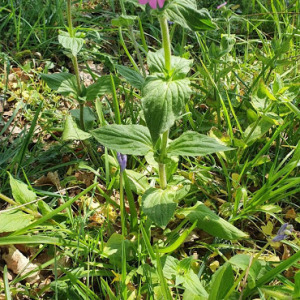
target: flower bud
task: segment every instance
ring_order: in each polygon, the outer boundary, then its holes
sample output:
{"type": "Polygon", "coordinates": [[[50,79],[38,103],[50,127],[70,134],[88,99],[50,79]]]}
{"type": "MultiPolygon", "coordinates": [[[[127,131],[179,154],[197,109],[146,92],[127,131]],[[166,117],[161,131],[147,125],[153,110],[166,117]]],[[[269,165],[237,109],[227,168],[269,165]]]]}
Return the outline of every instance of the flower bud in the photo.
{"type": "Polygon", "coordinates": [[[126,154],[122,154],[118,152],[117,153],[117,158],[120,166],[120,170],[121,174],[125,169],[127,164],[127,156],[126,154]]]}

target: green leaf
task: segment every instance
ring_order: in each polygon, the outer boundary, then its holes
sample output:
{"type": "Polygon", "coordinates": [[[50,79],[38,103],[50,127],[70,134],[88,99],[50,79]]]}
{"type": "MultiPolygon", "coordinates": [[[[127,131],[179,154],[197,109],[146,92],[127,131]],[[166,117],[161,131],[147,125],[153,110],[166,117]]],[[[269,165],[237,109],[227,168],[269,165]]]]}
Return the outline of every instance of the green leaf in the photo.
{"type": "Polygon", "coordinates": [[[159,281],[158,275],[155,267],[150,267],[150,265],[146,263],[145,263],[143,264],[142,264],[137,268],[136,273],[146,277],[153,283],[158,283],[159,281]]]}
{"type": "MultiPolygon", "coordinates": [[[[71,37],[68,32],[62,31],[60,31],[58,38],[59,43],[67,50],[71,51],[71,52],[73,56],[77,56],[77,55],[81,49],[84,43],[84,39],[74,36],[76,37],[71,37]]],[[[81,33],[78,33],[78,35],[81,35],[81,33]]]]}
{"type": "MultiPolygon", "coordinates": [[[[153,73],[165,73],[165,66],[164,49],[161,49],[155,52],[149,51],[147,55],[147,64],[150,72],[153,73]]],[[[172,60],[172,57],[171,58],[172,60]]]]}
{"type": "Polygon", "coordinates": [[[142,209],[145,214],[155,223],[159,226],[162,227],[166,226],[172,217],[178,204],[175,201],[176,192],[172,190],[168,189],[163,190],[155,188],[149,188],[145,193],[142,198],[142,209]]]}
{"type": "Polygon", "coordinates": [[[144,155],[148,152],[152,150],[152,144],[150,135],[147,127],[139,125],[123,125],[111,124],[92,131],[91,133],[100,143],[106,147],[119,152],[123,154],[140,155],[144,155]]]}
{"type": "Polygon", "coordinates": [[[250,293],[252,293],[252,291],[261,286],[273,280],[277,277],[277,275],[283,272],[293,265],[296,265],[300,258],[300,251],[297,251],[297,252],[285,260],[281,261],[276,267],[266,272],[265,273],[264,275],[260,277],[256,280],[254,285],[250,287],[248,285],[247,288],[246,287],[244,294],[246,300],[250,293]]]}
{"type": "Polygon", "coordinates": [[[53,210],[47,203],[42,200],[38,201],[38,206],[39,210],[43,216],[44,216],[52,212],[53,210]]]}
{"type": "Polygon", "coordinates": [[[126,261],[131,261],[134,257],[136,252],[134,248],[135,248],[133,243],[128,240],[127,240],[119,234],[115,233],[113,233],[110,237],[105,246],[103,250],[103,255],[107,256],[112,264],[122,265],[122,244],[125,243],[126,259],[126,261]]]}
{"type": "Polygon", "coordinates": [[[136,172],[132,170],[126,170],[126,173],[128,177],[131,190],[135,192],[136,194],[141,195],[149,188],[148,177],[143,174],[139,172],[136,172]]]}
{"type": "MultiPolygon", "coordinates": [[[[87,101],[93,101],[98,97],[100,97],[106,94],[110,94],[112,93],[111,80],[111,76],[109,75],[104,75],[106,76],[101,76],[96,82],[86,88],[86,97],[87,101]]],[[[114,80],[117,85],[119,81],[118,78],[114,77],[114,80]]]]}
{"type": "Polygon", "coordinates": [[[75,75],[69,73],[65,73],[61,73],[45,74],[41,74],[41,78],[45,81],[50,88],[54,90],[63,95],[66,95],[72,93],[76,95],[78,94],[76,78],[75,75]]]}
{"type": "Polygon", "coordinates": [[[145,118],[154,143],[156,142],[160,134],[169,129],[174,123],[176,119],[180,117],[182,111],[183,111],[186,100],[188,100],[192,91],[189,86],[190,82],[186,75],[190,70],[192,62],[193,61],[182,58],[173,56],[171,58],[171,71],[167,72],[164,67],[164,50],[162,49],[156,52],[149,52],[147,56],[147,60],[150,70],[154,75],[147,77],[142,92],[143,95],[142,102],[145,118]]]}
{"type": "Polygon", "coordinates": [[[221,47],[223,55],[229,53],[232,49],[236,42],[236,39],[234,34],[222,34],[221,39],[221,47]]]}
{"type": "Polygon", "coordinates": [[[273,89],[273,93],[276,95],[283,87],[284,89],[284,83],[280,75],[281,74],[275,73],[275,77],[272,88],[273,89]]]}
{"type": "Polygon", "coordinates": [[[265,204],[267,205],[263,205],[258,208],[259,210],[270,214],[271,213],[280,213],[282,212],[282,208],[278,205],[272,204],[265,204]]]}
{"type": "Polygon", "coordinates": [[[186,195],[190,192],[191,188],[191,181],[182,176],[178,175],[173,175],[168,183],[171,187],[172,185],[172,189],[176,191],[176,201],[179,201],[185,198],[186,195]]]}
{"type": "MultiPolygon", "coordinates": [[[[95,114],[94,114],[93,110],[89,107],[84,107],[83,113],[84,115],[84,121],[87,122],[92,122],[96,120],[95,114]]],[[[79,121],[80,119],[80,109],[74,109],[70,111],[70,112],[73,118],[77,120],[75,121],[79,121]]]]}
{"type": "Polygon", "coordinates": [[[257,91],[257,96],[260,98],[267,98],[271,100],[276,101],[276,97],[272,94],[271,90],[267,87],[263,80],[260,80],[259,83],[257,91]]]}
{"type": "Polygon", "coordinates": [[[174,0],[167,6],[165,12],[169,19],[182,26],[193,31],[202,31],[214,29],[217,27],[212,23],[208,10],[204,9],[198,10],[196,4],[195,0],[174,0]]]}
{"type": "Polygon", "coordinates": [[[75,123],[70,115],[68,116],[67,116],[64,127],[62,138],[64,141],[73,140],[85,140],[90,138],[91,136],[90,134],[78,128],[76,123],[75,123]]]}
{"type": "Polygon", "coordinates": [[[24,212],[18,211],[1,211],[0,214],[0,233],[9,232],[13,232],[17,230],[21,229],[29,225],[31,222],[33,218],[31,215],[23,213],[24,212]]]}
{"type": "Polygon", "coordinates": [[[222,218],[217,215],[202,203],[198,201],[194,207],[184,208],[178,211],[178,214],[186,216],[192,223],[197,220],[197,226],[212,235],[218,237],[225,239],[234,240],[242,239],[247,237],[247,234],[246,234],[222,218]]]}
{"type": "Polygon", "coordinates": [[[203,300],[203,296],[196,295],[191,292],[192,291],[186,290],[185,291],[183,294],[183,296],[182,300],[203,300]]]}
{"type": "Polygon", "coordinates": [[[265,120],[265,121],[275,125],[282,125],[284,122],[282,118],[278,115],[276,113],[270,112],[266,112],[266,113],[262,115],[262,119],[265,120]]]}
{"type": "Polygon", "coordinates": [[[191,265],[193,261],[193,257],[188,257],[179,261],[175,258],[171,256],[164,256],[162,259],[163,273],[166,278],[170,280],[176,278],[176,286],[181,284],[185,287],[186,291],[190,291],[194,295],[198,295],[202,297],[198,299],[205,299],[208,295],[206,291],[202,285],[198,276],[194,272],[191,268],[191,265]]]}
{"type": "Polygon", "coordinates": [[[295,279],[295,283],[293,295],[293,299],[295,299],[300,298],[300,271],[299,271],[295,274],[294,281],[295,279]]]}
{"type": "MultiPolygon", "coordinates": [[[[95,115],[93,111],[90,107],[86,106],[83,109],[83,117],[85,126],[85,130],[87,130],[92,129],[94,121],[96,121],[96,119],[95,115]]],[[[74,109],[70,111],[71,116],[73,117],[76,122],[77,125],[81,124],[80,123],[80,109],[74,109]]]]}
{"type": "Polygon", "coordinates": [[[122,15],[117,18],[112,19],[111,24],[112,22],[112,25],[117,27],[124,26],[126,27],[134,25],[134,24],[138,17],[136,16],[132,16],[122,15]]]}
{"type": "Polygon", "coordinates": [[[125,66],[119,65],[117,65],[115,66],[118,71],[126,80],[126,81],[134,87],[138,89],[142,89],[142,87],[145,81],[143,77],[136,71],[125,66]]]}
{"type": "Polygon", "coordinates": [[[218,269],[214,275],[212,277],[211,284],[210,282],[211,289],[208,300],[224,299],[225,296],[230,289],[234,283],[234,276],[232,268],[230,264],[229,263],[225,263],[222,267],[218,269]]]}
{"type": "Polygon", "coordinates": [[[206,291],[200,281],[199,277],[194,272],[191,268],[189,271],[185,273],[182,279],[183,281],[182,285],[183,285],[186,290],[191,291],[194,295],[198,295],[202,297],[202,299],[206,299],[208,295],[206,291]]]}
{"type": "Polygon", "coordinates": [[[177,275],[177,266],[179,262],[177,259],[172,256],[166,255],[161,258],[161,261],[163,269],[163,273],[166,279],[170,280],[177,275]]]}
{"type": "MultiPolygon", "coordinates": [[[[178,162],[179,160],[178,156],[173,156],[169,158],[165,158],[164,163],[165,163],[167,180],[168,181],[171,179],[173,174],[177,171],[178,167],[178,162]]],[[[154,169],[157,173],[159,170],[159,165],[157,161],[156,160],[154,152],[148,152],[145,158],[150,167],[154,169]]],[[[177,182],[175,183],[173,182],[169,184],[175,185],[179,183],[177,182]]]]}
{"type": "Polygon", "coordinates": [[[262,119],[257,123],[255,122],[249,125],[245,131],[244,134],[247,140],[244,141],[248,143],[247,144],[248,146],[252,144],[257,140],[260,138],[269,131],[269,130],[273,125],[272,123],[264,119],[262,119]]]}
{"type": "Polygon", "coordinates": [[[253,263],[252,264],[252,259],[250,255],[244,254],[238,254],[230,258],[229,263],[235,267],[242,269],[240,270],[245,270],[249,268],[249,277],[254,282],[256,281],[261,270],[262,269],[266,270],[265,269],[266,262],[264,261],[257,260],[253,263]],[[249,267],[251,265],[250,269],[249,267]]]}
{"type": "MultiPolygon", "coordinates": [[[[34,192],[30,190],[26,184],[18,180],[13,178],[13,177],[9,172],[10,181],[10,185],[12,192],[13,197],[15,201],[19,204],[25,204],[36,200],[37,196],[34,192]]],[[[36,205],[32,204],[26,206],[30,208],[36,211],[36,205]]]]}
{"type": "Polygon", "coordinates": [[[192,91],[189,86],[190,82],[188,78],[177,80],[166,80],[158,76],[149,76],[146,81],[143,92],[142,104],[147,125],[154,143],[155,143],[161,134],[170,128],[181,114],[184,108],[186,100],[188,100],[192,91]]]}
{"type": "Polygon", "coordinates": [[[167,149],[167,153],[171,155],[194,156],[205,156],[203,155],[219,152],[233,150],[233,148],[228,147],[221,144],[215,139],[192,131],[188,131],[184,133],[179,137],[171,142],[167,149]]]}
{"type": "MultiPolygon", "coordinates": [[[[176,56],[171,56],[171,71],[169,75],[170,76],[171,76],[173,80],[185,78],[187,73],[190,71],[192,64],[192,60],[190,60],[176,56]]],[[[151,73],[166,73],[165,66],[164,49],[160,49],[159,51],[153,52],[149,51],[147,55],[147,62],[149,69],[151,73]]]]}

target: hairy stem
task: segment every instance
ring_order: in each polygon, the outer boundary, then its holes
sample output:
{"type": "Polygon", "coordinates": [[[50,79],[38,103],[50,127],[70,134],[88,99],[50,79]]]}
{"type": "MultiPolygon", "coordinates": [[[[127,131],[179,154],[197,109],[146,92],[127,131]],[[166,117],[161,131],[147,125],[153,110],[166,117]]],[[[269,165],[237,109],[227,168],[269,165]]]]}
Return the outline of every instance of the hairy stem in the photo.
{"type": "Polygon", "coordinates": [[[167,19],[165,16],[163,16],[159,18],[159,19],[161,30],[162,38],[162,42],[164,51],[165,61],[165,68],[169,74],[170,70],[171,72],[171,43],[170,39],[169,30],[167,19]]]}
{"type": "Polygon", "coordinates": [[[166,189],[167,185],[166,166],[164,163],[159,163],[159,174],[160,182],[160,186],[162,189],[166,189]]]}
{"type": "Polygon", "coordinates": [[[71,0],[67,0],[67,19],[69,30],[70,35],[73,36],[73,27],[72,22],[71,7],[71,0]]]}

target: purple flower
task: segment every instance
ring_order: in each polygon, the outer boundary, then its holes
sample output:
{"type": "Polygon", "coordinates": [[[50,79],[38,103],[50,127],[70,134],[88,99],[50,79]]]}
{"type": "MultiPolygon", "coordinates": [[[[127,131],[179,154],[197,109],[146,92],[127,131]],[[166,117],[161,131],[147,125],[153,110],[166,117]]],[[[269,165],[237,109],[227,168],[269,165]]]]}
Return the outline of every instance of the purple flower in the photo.
{"type": "Polygon", "coordinates": [[[117,153],[117,157],[120,167],[120,171],[121,173],[125,170],[127,162],[127,156],[126,154],[122,154],[118,152],[117,153]]]}
{"type": "Polygon", "coordinates": [[[285,239],[290,235],[291,235],[291,231],[293,231],[293,226],[288,224],[289,223],[284,223],[280,228],[277,233],[277,234],[272,240],[272,242],[277,242],[281,241],[285,239]]]}
{"type": "Polygon", "coordinates": [[[157,3],[161,9],[164,5],[165,0],[138,0],[139,2],[139,3],[144,5],[148,3],[152,9],[156,9],[157,7],[157,3]]]}
{"type": "Polygon", "coordinates": [[[217,9],[219,9],[227,5],[227,2],[225,2],[223,3],[218,6],[217,5],[217,9]]]}

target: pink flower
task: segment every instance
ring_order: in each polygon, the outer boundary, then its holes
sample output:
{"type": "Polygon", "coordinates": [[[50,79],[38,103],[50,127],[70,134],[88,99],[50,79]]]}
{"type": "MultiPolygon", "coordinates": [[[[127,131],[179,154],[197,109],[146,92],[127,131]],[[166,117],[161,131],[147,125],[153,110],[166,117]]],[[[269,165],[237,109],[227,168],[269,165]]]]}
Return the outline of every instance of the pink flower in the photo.
{"type": "Polygon", "coordinates": [[[165,0],[138,0],[140,4],[146,4],[148,3],[152,9],[156,9],[157,7],[157,2],[160,8],[162,8],[164,4],[165,0]]]}

